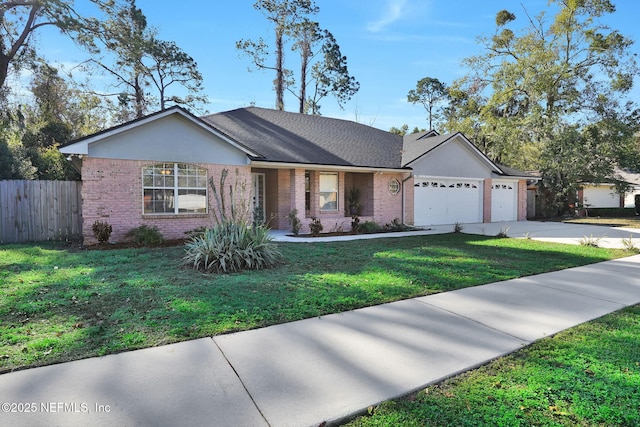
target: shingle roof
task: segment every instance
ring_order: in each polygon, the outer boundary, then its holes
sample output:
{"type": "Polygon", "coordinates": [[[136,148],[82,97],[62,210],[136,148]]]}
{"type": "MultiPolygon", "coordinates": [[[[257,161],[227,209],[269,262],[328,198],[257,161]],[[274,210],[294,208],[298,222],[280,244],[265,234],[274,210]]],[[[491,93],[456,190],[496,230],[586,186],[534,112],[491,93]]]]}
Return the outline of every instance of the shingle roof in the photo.
{"type": "Polygon", "coordinates": [[[404,136],[403,146],[402,165],[406,165],[416,160],[423,155],[453,137],[456,134],[449,134],[439,135],[435,134],[431,131],[426,132],[416,133],[404,136]]]}
{"type": "Polygon", "coordinates": [[[629,184],[636,185],[640,185],[640,173],[636,173],[632,171],[616,168],[613,174],[620,178],[625,182],[629,184]]]}
{"type": "Polygon", "coordinates": [[[501,164],[497,164],[498,168],[502,171],[504,176],[508,176],[525,178],[532,179],[539,179],[539,176],[537,176],[533,174],[521,171],[501,164]]]}
{"type": "Polygon", "coordinates": [[[249,107],[205,116],[200,118],[239,143],[260,154],[262,160],[276,162],[386,168],[401,168],[403,140],[401,136],[393,134],[368,126],[349,121],[318,116],[286,112],[255,107],[249,107]]]}

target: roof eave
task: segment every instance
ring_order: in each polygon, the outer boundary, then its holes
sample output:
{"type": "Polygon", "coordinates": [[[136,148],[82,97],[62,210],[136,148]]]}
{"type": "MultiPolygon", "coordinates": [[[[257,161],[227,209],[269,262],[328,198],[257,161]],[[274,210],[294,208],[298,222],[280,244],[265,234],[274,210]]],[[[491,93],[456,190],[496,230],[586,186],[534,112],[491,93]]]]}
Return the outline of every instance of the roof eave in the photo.
{"type": "Polygon", "coordinates": [[[394,173],[411,173],[411,168],[390,168],[366,166],[340,165],[309,163],[281,162],[275,161],[255,160],[251,159],[251,166],[269,169],[296,169],[319,170],[335,170],[349,172],[371,172],[394,173]]]}
{"type": "Polygon", "coordinates": [[[526,175],[511,175],[504,173],[499,174],[494,172],[497,176],[493,179],[511,179],[526,180],[539,181],[543,178],[539,177],[526,175]]]}

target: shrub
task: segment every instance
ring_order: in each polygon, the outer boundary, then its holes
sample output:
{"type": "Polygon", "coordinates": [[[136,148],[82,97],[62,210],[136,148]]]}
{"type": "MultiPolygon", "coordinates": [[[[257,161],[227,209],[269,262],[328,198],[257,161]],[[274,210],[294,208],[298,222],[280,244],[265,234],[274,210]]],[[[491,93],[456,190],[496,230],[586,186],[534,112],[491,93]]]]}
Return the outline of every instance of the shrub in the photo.
{"type": "Polygon", "coordinates": [[[288,215],[288,219],[291,226],[292,231],[295,236],[299,234],[301,227],[301,222],[297,215],[298,213],[297,209],[293,209],[288,215]]]}
{"type": "Polygon", "coordinates": [[[158,228],[154,226],[141,225],[128,231],[125,235],[125,237],[129,238],[135,243],[139,245],[146,246],[154,246],[162,244],[164,239],[158,228]]]}
{"type": "Polygon", "coordinates": [[[352,215],[351,228],[351,232],[355,234],[356,232],[357,234],[360,230],[360,220],[358,216],[359,215],[352,215]]]}
{"type": "Polygon", "coordinates": [[[625,251],[630,252],[636,254],[640,254],[640,248],[639,248],[634,244],[632,235],[628,237],[630,238],[622,239],[621,240],[622,244],[625,251]]]}
{"type": "Polygon", "coordinates": [[[360,225],[360,229],[363,233],[367,234],[379,232],[381,228],[376,222],[372,221],[366,221],[360,225]]]}
{"type": "Polygon", "coordinates": [[[460,233],[462,232],[464,228],[462,224],[458,222],[457,221],[454,225],[453,232],[456,233],[460,233]]]}
{"type": "Polygon", "coordinates": [[[106,222],[96,220],[92,226],[92,230],[94,234],[99,243],[106,243],[109,239],[112,232],[112,226],[106,222]]]}
{"type": "Polygon", "coordinates": [[[384,225],[384,229],[387,231],[393,232],[398,231],[405,231],[410,230],[413,228],[408,226],[407,226],[401,222],[399,218],[394,218],[391,223],[388,223],[384,225]]]}
{"type": "Polygon", "coordinates": [[[256,206],[253,211],[253,223],[256,225],[264,225],[265,223],[265,219],[263,211],[262,206],[256,206]]]}
{"type": "Polygon", "coordinates": [[[278,249],[277,245],[273,243],[266,227],[262,226],[249,226],[243,223],[227,222],[222,222],[207,230],[200,236],[193,237],[186,245],[186,254],[183,258],[183,264],[205,272],[230,273],[249,269],[254,270],[272,267],[280,263],[282,259],[282,255],[278,249]]]}
{"type": "Polygon", "coordinates": [[[579,243],[581,246],[594,247],[599,247],[599,244],[602,239],[602,237],[595,237],[591,234],[588,238],[586,235],[581,239],[580,238],[579,243]]]}
{"type": "Polygon", "coordinates": [[[310,227],[311,235],[315,237],[318,237],[320,233],[323,229],[320,219],[316,217],[312,217],[311,220],[310,227]]]}
{"type": "Polygon", "coordinates": [[[587,211],[589,217],[629,217],[635,216],[636,213],[634,208],[588,208],[587,211]]]}
{"type": "Polygon", "coordinates": [[[508,233],[509,227],[506,227],[501,229],[495,237],[504,238],[508,237],[508,233]]]}

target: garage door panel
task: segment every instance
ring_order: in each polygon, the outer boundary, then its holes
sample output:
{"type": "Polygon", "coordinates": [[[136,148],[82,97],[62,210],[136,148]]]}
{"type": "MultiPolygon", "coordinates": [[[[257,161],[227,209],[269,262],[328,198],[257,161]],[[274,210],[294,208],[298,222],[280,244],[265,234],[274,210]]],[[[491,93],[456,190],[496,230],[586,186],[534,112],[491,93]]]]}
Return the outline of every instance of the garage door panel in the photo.
{"type": "Polygon", "coordinates": [[[517,192],[518,188],[517,181],[509,181],[507,182],[494,182],[492,186],[491,213],[491,222],[513,221],[517,220],[517,192]]]}
{"type": "Polygon", "coordinates": [[[452,224],[456,222],[472,223],[481,221],[481,211],[482,189],[479,181],[440,179],[431,179],[429,180],[417,180],[414,187],[415,224],[421,225],[452,224]]]}

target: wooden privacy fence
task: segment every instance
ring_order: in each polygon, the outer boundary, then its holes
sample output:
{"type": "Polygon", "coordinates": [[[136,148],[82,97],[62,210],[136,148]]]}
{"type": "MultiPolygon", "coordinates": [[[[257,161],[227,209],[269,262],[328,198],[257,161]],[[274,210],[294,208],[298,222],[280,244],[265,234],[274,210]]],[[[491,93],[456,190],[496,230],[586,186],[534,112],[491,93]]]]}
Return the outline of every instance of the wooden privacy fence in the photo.
{"type": "Polygon", "coordinates": [[[0,243],[9,243],[50,240],[67,240],[78,239],[82,237],[82,218],[81,181],[8,180],[0,182],[0,243]]]}

